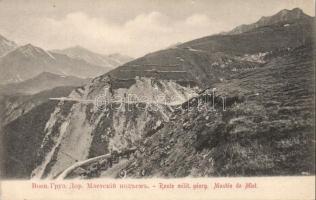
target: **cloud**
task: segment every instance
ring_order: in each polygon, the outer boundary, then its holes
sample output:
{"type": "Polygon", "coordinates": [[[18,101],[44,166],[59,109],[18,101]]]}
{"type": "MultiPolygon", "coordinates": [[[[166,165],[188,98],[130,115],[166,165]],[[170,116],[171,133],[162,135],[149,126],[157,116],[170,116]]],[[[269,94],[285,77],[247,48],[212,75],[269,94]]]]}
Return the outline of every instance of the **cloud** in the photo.
{"type": "Polygon", "coordinates": [[[49,49],[63,48],[75,45],[80,45],[99,52],[106,53],[118,52],[137,57],[153,51],[161,49],[173,44],[186,41],[214,33],[221,31],[217,23],[212,23],[208,16],[201,14],[194,14],[185,18],[176,20],[157,11],[147,13],[143,13],[123,23],[113,23],[103,18],[97,18],[89,16],[83,12],[73,12],[60,19],[44,18],[37,20],[32,24],[31,32],[27,33],[23,38],[35,44],[43,47],[49,49]]]}
{"type": "Polygon", "coordinates": [[[209,18],[205,15],[199,14],[195,14],[189,17],[185,20],[185,23],[190,26],[208,26],[210,22],[209,18]]]}

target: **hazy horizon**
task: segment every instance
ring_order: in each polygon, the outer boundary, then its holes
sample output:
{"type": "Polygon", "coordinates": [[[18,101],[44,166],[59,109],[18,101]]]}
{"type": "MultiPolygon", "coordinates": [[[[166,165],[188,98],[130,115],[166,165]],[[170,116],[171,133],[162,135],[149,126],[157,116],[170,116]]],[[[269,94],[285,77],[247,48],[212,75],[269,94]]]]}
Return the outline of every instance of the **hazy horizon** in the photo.
{"type": "Polygon", "coordinates": [[[239,25],[253,23],[263,16],[270,16],[283,9],[301,8],[306,14],[314,16],[314,0],[308,0],[237,0],[233,1],[199,0],[175,0],[171,1],[143,0],[128,1],[124,0],[111,0],[105,1],[99,0],[91,1],[81,0],[73,1],[51,0],[44,1],[36,0],[0,0],[0,34],[20,45],[29,43],[48,50],[55,49],[62,49],[78,45],[95,52],[106,54],[119,53],[134,57],[139,57],[150,52],[165,48],[179,42],[183,42],[229,30],[239,25]]]}

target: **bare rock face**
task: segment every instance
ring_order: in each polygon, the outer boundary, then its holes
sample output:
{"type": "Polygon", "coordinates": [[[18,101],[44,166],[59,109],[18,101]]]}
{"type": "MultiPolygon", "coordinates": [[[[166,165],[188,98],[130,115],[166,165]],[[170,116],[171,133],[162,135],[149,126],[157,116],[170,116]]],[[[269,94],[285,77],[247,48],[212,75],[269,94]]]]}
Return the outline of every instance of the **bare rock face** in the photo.
{"type": "Polygon", "coordinates": [[[174,82],[168,81],[162,81],[145,78],[140,78],[127,88],[115,88],[115,83],[109,76],[102,76],[95,79],[89,84],[72,92],[69,97],[85,100],[91,99],[96,100],[100,97],[110,98],[109,103],[100,108],[92,104],[85,104],[81,102],[71,103],[59,103],[55,110],[47,122],[44,130],[45,136],[41,147],[38,151],[38,165],[31,176],[41,178],[48,177],[53,178],[71,165],[78,161],[112,152],[135,146],[139,140],[146,137],[146,133],[153,129],[159,121],[161,122],[168,121],[171,108],[172,102],[183,102],[195,95],[193,89],[185,88],[174,82]],[[121,103],[115,99],[123,98],[125,102],[128,97],[143,99],[130,103],[121,103]],[[164,94],[166,99],[174,98],[176,100],[164,102],[154,99],[164,94]],[[157,94],[149,93],[154,90],[157,94]]]}

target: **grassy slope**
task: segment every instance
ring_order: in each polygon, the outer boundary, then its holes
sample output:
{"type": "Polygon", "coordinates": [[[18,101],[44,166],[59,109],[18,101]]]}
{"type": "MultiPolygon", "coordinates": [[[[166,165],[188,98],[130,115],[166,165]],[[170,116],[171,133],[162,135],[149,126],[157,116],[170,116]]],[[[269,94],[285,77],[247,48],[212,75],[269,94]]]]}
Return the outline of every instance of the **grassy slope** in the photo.
{"type": "Polygon", "coordinates": [[[129,176],[141,177],[141,171],[147,176],[181,177],[186,176],[239,176],[262,175],[291,175],[309,173],[314,173],[314,149],[315,143],[313,131],[313,90],[311,86],[313,82],[313,60],[311,48],[300,48],[286,56],[274,58],[262,68],[240,74],[233,79],[224,83],[217,84],[218,93],[230,97],[235,97],[236,103],[232,104],[223,112],[219,107],[216,112],[212,111],[199,111],[193,108],[178,115],[173,122],[168,123],[159,131],[144,141],[137,156],[126,169],[129,176]]]}

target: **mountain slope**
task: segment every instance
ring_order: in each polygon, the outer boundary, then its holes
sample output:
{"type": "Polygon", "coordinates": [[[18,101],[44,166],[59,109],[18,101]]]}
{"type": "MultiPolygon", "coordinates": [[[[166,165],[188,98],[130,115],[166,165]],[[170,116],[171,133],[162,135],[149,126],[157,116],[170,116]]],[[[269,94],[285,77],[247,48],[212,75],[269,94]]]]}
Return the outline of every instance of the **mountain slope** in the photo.
{"type": "MultiPolygon", "coordinates": [[[[206,87],[221,80],[228,79],[238,71],[258,68],[264,64],[266,56],[276,51],[286,51],[312,42],[313,34],[313,19],[302,14],[292,20],[290,25],[286,26],[278,23],[256,28],[243,34],[221,35],[214,35],[198,39],[181,44],[175,47],[152,53],[128,63],[111,71],[110,74],[116,77],[127,79],[132,79],[137,76],[156,77],[162,79],[170,79],[182,82],[192,82],[201,87],[206,87]]],[[[294,10],[286,12],[283,16],[286,19],[298,12],[294,10]]],[[[279,14],[269,17],[272,19],[277,18],[279,14]]]]}
{"type": "Polygon", "coordinates": [[[293,8],[295,9],[289,10],[285,9],[270,17],[263,17],[258,21],[255,23],[247,25],[242,25],[235,28],[231,31],[226,34],[238,34],[242,33],[247,32],[256,28],[270,25],[277,24],[288,26],[294,23],[298,20],[311,20],[311,17],[305,14],[302,10],[298,8],[293,8]]]}
{"type": "Polygon", "coordinates": [[[36,76],[43,72],[49,72],[62,75],[75,76],[83,78],[93,77],[101,74],[107,71],[103,67],[92,65],[84,61],[71,58],[65,55],[55,53],[51,53],[30,44],[22,46],[9,53],[0,59],[0,83],[4,84],[7,83],[18,82],[35,77],[36,76]]]}
{"type": "Polygon", "coordinates": [[[108,167],[99,167],[97,162],[82,167],[81,171],[72,173],[70,177],[75,178],[83,174],[88,174],[88,177],[120,177],[122,170],[127,178],[156,177],[175,177],[234,176],[301,175],[315,174],[315,165],[314,161],[315,143],[313,116],[311,111],[315,108],[313,88],[309,86],[313,84],[313,54],[311,45],[307,46],[300,47],[284,54],[275,53],[263,68],[237,74],[230,80],[215,84],[216,90],[208,89],[176,108],[170,114],[170,121],[164,121],[153,131],[149,130],[148,134],[137,143],[136,150],[128,159],[119,158],[120,162],[112,167],[106,162],[108,167]],[[223,101],[224,96],[227,101],[223,110],[223,101]]]}
{"type": "Polygon", "coordinates": [[[109,70],[121,65],[133,59],[130,57],[118,54],[104,55],[93,52],[86,49],[80,46],[74,46],[76,47],[71,47],[66,49],[60,50],[52,50],[52,52],[61,53],[59,54],[64,54],[72,58],[84,60],[89,63],[95,65],[104,67],[108,69],[109,70]]]}
{"type": "Polygon", "coordinates": [[[4,55],[10,51],[16,48],[17,46],[14,42],[7,39],[1,35],[0,36],[0,57],[4,55]]]}
{"type": "MultiPolygon", "coordinates": [[[[151,177],[222,176],[291,175],[314,174],[314,152],[315,148],[313,128],[313,114],[311,110],[315,109],[313,100],[314,90],[309,86],[313,84],[313,58],[311,45],[297,49],[282,57],[277,57],[268,62],[265,67],[247,72],[241,73],[228,82],[216,84],[216,99],[226,96],[227,100],[227,106],[224,112],[219,103],[212,111],[212,101],[202,101],[207,94],[211,100],[213,92],[206,91],[198,97],[183,105],[182,109],[173,114],[177,117],[173,121],[165,123],[163,127],[149,138],[143,140],[138,152],[125,168],[128,177],[151,177]],[[186,106],[190,104],[190,109],[186,106]]],[[[119,174],[121,168],[115,173],[119,174]]]]}
{"type": "Polygon", "coordinates": [[[86,79],[82,79],[72,76],[67,76],[59,75],[48,72],[44,72],[32,78],[18,83],[13,83],[5,85],[0,85],[0,95],[6,95],[19,94],[17,93],[24,94],[34,94],[42,91],[51,89],[56,87],[65,86],[80,86],[88,82],[88,80],[86,79]]]}
{"type": "Polygon", "coordinates": [[[7,97],[3,100],[0,99],[0,123],[3,127],[0,126],[0,135],[2,144],[3,158],[2,166],[0,166],[4,173],[1,175],[7,178],[29,178],[31,172],[36,165],[36,152],[42,142],[44,136],[43,131],[47,121],[54,110],[54,107],[57,106],[57,102],[49,101],[48,98],[67,96],[75,87],[59,87],[51,90],[44,91],[34,95],[27,95],[11,96],[7,97]]]}

